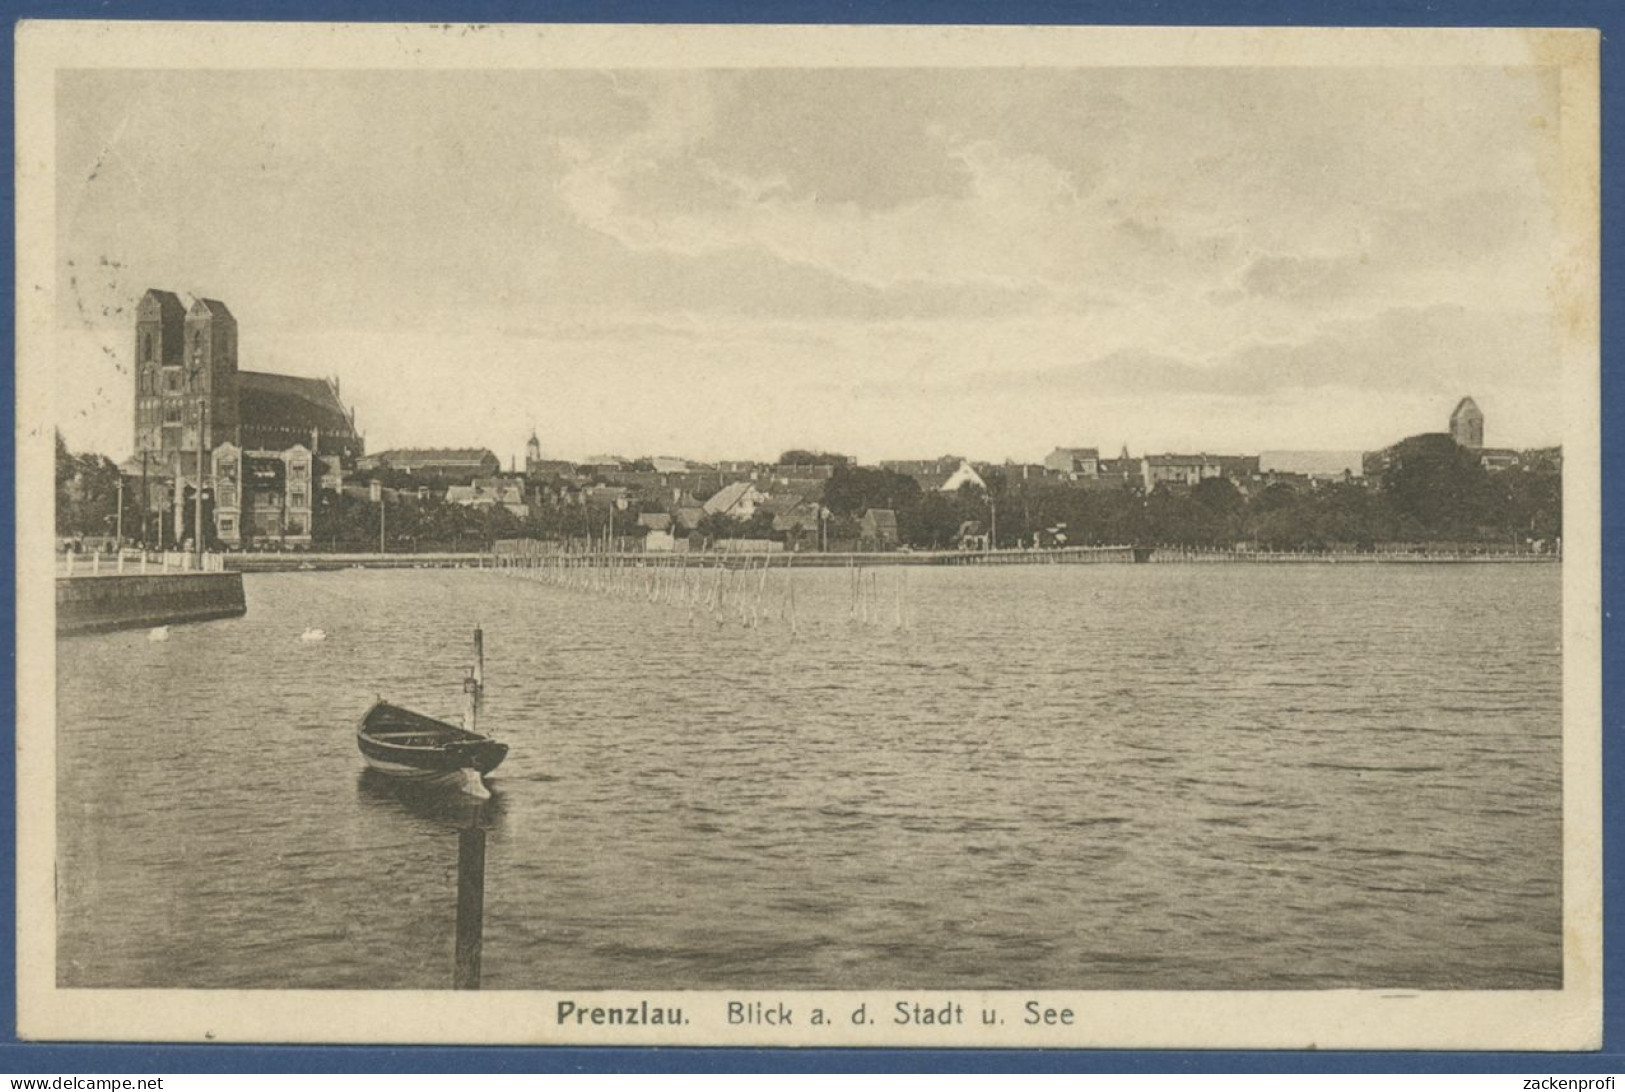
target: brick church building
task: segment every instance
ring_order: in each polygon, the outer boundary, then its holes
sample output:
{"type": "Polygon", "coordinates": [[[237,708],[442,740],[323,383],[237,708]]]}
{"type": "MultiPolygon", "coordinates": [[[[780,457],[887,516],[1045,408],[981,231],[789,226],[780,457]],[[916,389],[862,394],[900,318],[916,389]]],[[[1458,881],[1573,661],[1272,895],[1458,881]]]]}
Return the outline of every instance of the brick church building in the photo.
{"type": "Polygon", "coordinates": [[[187,308],[175,293],[152,288],[142,298],[136,310],[134,456],[129,470],[148,480],[148,509],[158,513],[165,543],[178,544],[192,536],[194,493],[201,480],[207,519],[212,511],[211,539],[228,548],[305,548],[311,544],[317,491],[324,485],[337,489],[344,469],[364,452],[352,410],[342,405],[337,381],[238,370],[238,324],[225,303],[199,298],[187,308]]]}

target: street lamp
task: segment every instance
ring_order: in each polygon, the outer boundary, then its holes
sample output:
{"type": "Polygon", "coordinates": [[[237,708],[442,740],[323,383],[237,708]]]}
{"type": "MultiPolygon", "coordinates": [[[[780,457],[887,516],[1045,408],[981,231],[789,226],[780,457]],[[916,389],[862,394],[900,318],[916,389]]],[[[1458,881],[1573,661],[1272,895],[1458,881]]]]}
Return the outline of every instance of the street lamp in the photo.
{"type": "Polygon", "coordinates": [[[205,550],[204,507],[205,455],[208,444],[207,436],[208,424],[208,403],[206,398],[199,398],[199,409],[197,479],[194,514],[195,522],[195,549],[198,569],[202,569],[205,550]]]}
{"type": "Polygon", "coordinates": [[[382,483],[374,478],[370,483],[371,499],[379,504],[379,550],[381,554],[387,552],[385,535],[386,525],[385,506],[382,483]]]}

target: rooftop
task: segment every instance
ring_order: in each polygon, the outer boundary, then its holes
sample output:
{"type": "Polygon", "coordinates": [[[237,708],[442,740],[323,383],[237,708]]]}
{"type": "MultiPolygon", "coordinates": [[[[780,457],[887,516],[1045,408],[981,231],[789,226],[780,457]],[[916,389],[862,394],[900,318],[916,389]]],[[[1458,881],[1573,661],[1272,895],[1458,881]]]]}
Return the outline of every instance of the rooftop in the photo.
{"type": "Polygon", "coordinates": [[[204,312],[215,318],[229,319],[235,321],[234,317],[227,306],[222,301],[206,298],[196,298],[191,309],[192,312],[204,312]]]}
{"type": "Polygon", "coordinates": [[[485,448],[410,448],[408,449],[391,449],[377,454],[374,458],[395,461],[471,462],[478,463],[489,457],[494,459],[496,455],[485,448]]]}
{"type": "Polygon", "coordinates": [[[242,419],[257,426],[306,429],[319,428],[325,431],[348,433],[352,431],[350,416],[331,383],[322,379],[246,371],[238,371],[237,378],[239,403],[242,419]]]}

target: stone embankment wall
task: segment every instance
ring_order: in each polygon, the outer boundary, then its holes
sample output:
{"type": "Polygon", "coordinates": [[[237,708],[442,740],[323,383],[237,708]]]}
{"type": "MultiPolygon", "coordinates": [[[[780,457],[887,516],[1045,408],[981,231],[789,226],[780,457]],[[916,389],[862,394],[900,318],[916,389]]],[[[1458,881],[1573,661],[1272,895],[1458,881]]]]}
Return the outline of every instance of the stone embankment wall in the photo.
{"type": "Polygon", "coordinates": [[[65,634],[127,628],[142,628],[244,615],[247,607],[240,573],[178,573],[163,575],[117,575],[58,578],[56,592],[57,633],[65,634]]]}

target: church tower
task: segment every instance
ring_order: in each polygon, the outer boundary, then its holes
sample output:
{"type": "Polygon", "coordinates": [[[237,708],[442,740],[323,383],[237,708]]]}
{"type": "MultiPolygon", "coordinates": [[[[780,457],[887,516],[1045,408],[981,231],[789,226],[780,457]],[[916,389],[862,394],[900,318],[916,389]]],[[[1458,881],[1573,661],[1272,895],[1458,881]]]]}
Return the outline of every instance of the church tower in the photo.
{"type": "Polygon", "coordinates": [[[196,452],[198,443],[201,405],[208,403],[207,431],[202,440],[206,451],[233,437],[236,431],[238,410],[236,392],[238,333],[236,320],[224,303],[210,299],[196,299],[186,315],[183,379],[183,388],[188,396],[185,418],[185,449],[196,452]]]}
{"type": "Polygon", "coordinates": [[[144,294],[136,307],[135,382],[135,451],[162,458],[181,450],[183,409],[177,397],[180,393],[186,309],[173,292],[151,289],[144,294]]]}
{"type": "Polygon", "coordinates": [[[1459,446],[1474,450],[1481,449],[1484,445],[1484,416],[1471,397],[1464,397],[1450,416],[1450,434],[1459,446]]]}
{"type": "Polygon", "coordinates": [[[541,450],[538,436],[533,428],[526,446],[527,473],[533,473],[541,460],[541,450]]]}

